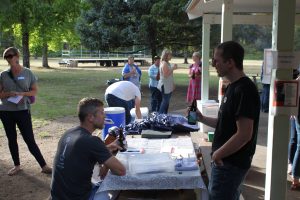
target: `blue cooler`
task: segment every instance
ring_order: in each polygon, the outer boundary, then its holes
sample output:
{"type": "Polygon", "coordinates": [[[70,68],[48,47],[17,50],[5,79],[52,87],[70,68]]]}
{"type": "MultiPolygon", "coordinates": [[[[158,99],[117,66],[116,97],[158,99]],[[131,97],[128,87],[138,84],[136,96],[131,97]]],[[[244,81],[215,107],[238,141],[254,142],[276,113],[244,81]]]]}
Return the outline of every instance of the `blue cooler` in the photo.
{"type": "Polygon", "coordinates": [[[122,107],[108,107],[103,109],[106,115],[104,126],[104,128],[102,131],[102,139],[104,140],[106,136],[108,133],[108,129],[114,126],[120,127],[121,124],[124,128],[125,126],[125,109],[122,107]]]}

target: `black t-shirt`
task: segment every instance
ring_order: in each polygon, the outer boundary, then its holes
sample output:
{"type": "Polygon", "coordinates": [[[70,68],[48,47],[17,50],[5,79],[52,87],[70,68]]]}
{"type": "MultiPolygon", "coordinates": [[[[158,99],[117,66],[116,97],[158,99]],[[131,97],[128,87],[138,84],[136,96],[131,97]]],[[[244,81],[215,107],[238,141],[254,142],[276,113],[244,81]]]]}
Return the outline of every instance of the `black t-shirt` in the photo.
{"type": "Polygon", "coordinates": [[[223,145],[236,133],[237,129],[236,122],[239,117],[243,117],[255,120],[254,121],[254,124],[252,137],[250,141],[246,144],[238,151],[231,155],[222,159],[224,162],[228,162],[238,167],[243,168],[249,168],[251,165],[252,157],[255,152],[259,120],[260,108],[260,100],[258,92],[256,87],[252,81],[247,77],[243,77],[238,80],[228,85],[226,89],[225,94],[222,101],[218,115],[218,120],[217,125],[215,130],[214,139],[212,146],[212,153],[218,149],[223,145]]]}
{"type": "Polygon", "coordinates": [[[103,163],[112,156],[107,148],[100,138],[93,136],[85,129],[81,127],[77,127],[67,131],[61,138],[58,144],[57,152],[54,160],[53,173],[51,187],[51,195],[53,200],[86,200],[89,198],[92,187],[91,180],[92,175],[94,166],[97,162],[101,164],[103,163]]]}

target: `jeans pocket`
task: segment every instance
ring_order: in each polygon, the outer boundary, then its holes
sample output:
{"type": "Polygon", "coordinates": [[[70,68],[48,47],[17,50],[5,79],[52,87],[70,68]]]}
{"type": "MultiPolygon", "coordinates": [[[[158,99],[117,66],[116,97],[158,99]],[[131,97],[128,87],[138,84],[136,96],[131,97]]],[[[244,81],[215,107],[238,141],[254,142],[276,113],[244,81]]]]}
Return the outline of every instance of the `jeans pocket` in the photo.
{"type": "Polygon", "coordinates": [[[220,168],[224,168],[225,167],[224,163],[220,164],[218,164],[214,161],[211,161],[211,167],[220,168]]]}

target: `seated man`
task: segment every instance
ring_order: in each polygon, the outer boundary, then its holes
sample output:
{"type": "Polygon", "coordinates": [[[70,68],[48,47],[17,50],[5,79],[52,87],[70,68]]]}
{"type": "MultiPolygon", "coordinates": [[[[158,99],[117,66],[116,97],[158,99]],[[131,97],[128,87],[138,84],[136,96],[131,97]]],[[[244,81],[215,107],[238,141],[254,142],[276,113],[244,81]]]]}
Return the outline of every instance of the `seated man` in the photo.
{"type": "Polygon", "coordinates": [[[142,119],[142,116],[140,108],[141,100],[141,93],[138,87],[131,82],[127,81],[121,81],[114,83],[107,88],[105,94],[105,99],[109,107],[123,107],[125,110],[126,120],[126,124],[130,123],[131,119],[130,110],[135,107],[136,116],[138,119],[142,119]]]}
{"type": "Polygon", "coordinates": [[[140,90],[141,88],[141,84],[140,84],[142,73],[139,67],[135,64],[134,63],[134,58],[133,56],[129,56],[128,59],[128,63],[126,63],[122,71],[122,73],[123,79],[131,82],[136,85],[140,90]]]}
{"type": "Polygon", "coordinates": [[[100,100],[93,98],[83,98],[78,105],[78,116],[80,120],[80,126],[76,127],[65,132],[59,141],[56,155],[54,160],[52,181],[51,186],[51,196],[53,200],[86,199],[87,200],[92,196],[92,187],[91,178],[94,166],[97,163],[102,164],[113,173],[120,176],[125,175],[126,170],[119,160],[114,157],[111,152],[121,148],[115,142],[105,146],[101,139],[91,134],[96,130],[94,129],[102,129],[104,124],[105,115],[104,111],[103,104],[100,100]]]}

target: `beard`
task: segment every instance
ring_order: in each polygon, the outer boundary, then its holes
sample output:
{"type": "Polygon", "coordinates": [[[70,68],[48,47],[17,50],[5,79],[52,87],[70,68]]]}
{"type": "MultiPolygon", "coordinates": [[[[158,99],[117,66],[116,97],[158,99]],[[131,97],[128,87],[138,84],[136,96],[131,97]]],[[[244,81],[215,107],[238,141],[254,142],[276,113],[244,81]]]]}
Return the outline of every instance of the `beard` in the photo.
{"type": "Polygon", "coordinates": [[[103,129],[104,125],[104,123],[95,123],[94,126],[95,129],[103,129]]]}

